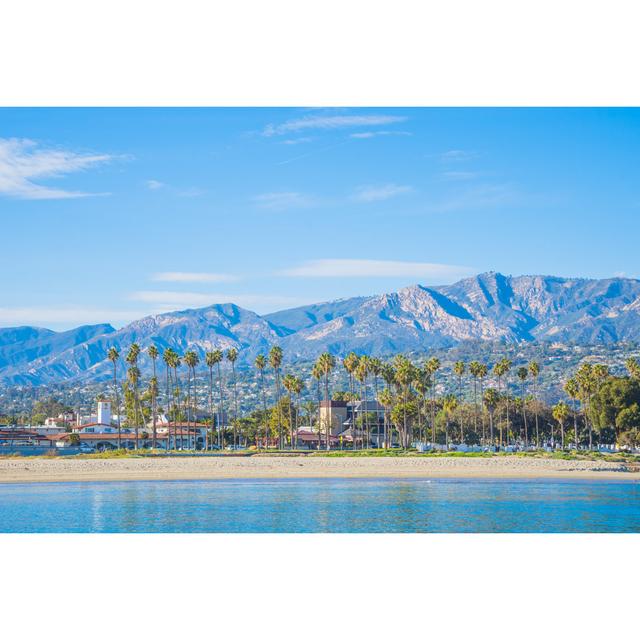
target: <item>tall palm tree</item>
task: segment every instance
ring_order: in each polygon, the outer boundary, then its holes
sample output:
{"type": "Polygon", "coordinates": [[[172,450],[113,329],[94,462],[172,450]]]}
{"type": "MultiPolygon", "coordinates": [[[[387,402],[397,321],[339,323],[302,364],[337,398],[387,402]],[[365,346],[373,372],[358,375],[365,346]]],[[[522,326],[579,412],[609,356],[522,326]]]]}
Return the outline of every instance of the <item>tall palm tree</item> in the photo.
{"type": "MultiPolygon", "coordinates": [[[[489,368],[487,364],[481,363],[478,369],[478,376],[480,391],[480,398],[483,399],[484,397],[484,380],[487,376],[489,372],[489,368]]],[[[482,436],[483,442],[486,441],[486,429],[485,414],[484,409],[481,414],[482,430],[482,436]]]]}
{"type": "Polygon", "coordinates": [[[576,450],[577,452],[579,446],[577,412],[577,403],[580,393],[579,386],[575,378],[572,377],[567,380],[564,386],[564,390],[572,401],[573,409],[572,408],[574,429],[574,441],[576,450]]]}
{"type": "Polygon", "coordinates": [[[294,434],[293,429],[293,418],[292,414],[293,394],[293,390],[295,382],[295,377],[291,374],[287,374],[283,377],[282,384],[283,386],[288,393],[288,409],[289,429],[290,445],[293,449],[294,434]]]}
{"type": "Polygon", "coordinates": [[[451,417],[459,405],[456,395],[452,394],[448,394],[443,401],[443,412],[445,419],[445,446],[448,450],[448,445],[449,441],[448,434],[449,425],[451,417]]]}
{"type": "Polygon", "coordinates": [[[410,387],[416,376],[416,369],[407,357],[399,353],[394,360],[394,364],[396,371],[395,382],[402,391],[403,427],[402,442],[403,448],[407,449],[411,439],[408,426],[407,415],[407,410],[409,399],[410,387]]]}
{"type": "MultiPolygon", "coordinates": [[[[325,405],[330,416],[331,414],[330,407],[329,384],[329,377],[336,364],[335,358],[332,354],[325,352],[320,355],[317,361],[317,363],[322,373],[324,380],[324,389],[325,405]]],[[[326,449],[330,450],[331,421],[328,419],[326,427],[326,449]]]]}
{"type": "MultiPolygon", "coordinates": [[[[382,368],[381,375],[385,383],[385,390],[393,398],[392,388],[395,383],[395,379],[396,373],[394,367],[390,364],[386,363],[382,368]]],[[[393,403],[391,401],[387,406],[384,416],[385,421],[384,428],[384,436],[385,448],[388,448],[392,443],[392,424],[390,420],[390,409],[393,403]]]]}
{"type": "Polygon", "coordinates": [[[296,397],[296,407],[295,430],[295,436],[293,446],[295,450],[298,445],[299,416],[300,414],[300,400],[301,394],[305,386],[303,380],[299,377],[295,377],[292,386],[292,390],[296,397]]]}
{"type": "Polygon", "coordinates": [[[388,434],[388,429],[389,421],[388,416],[390,408],[393,406],[393,395],[389,387],[387,387],[380,393],[379,398],[379,403],[383,406],[384,410],[384,435],[383,439],[385,448],[388,448],[390,444],[388,434]]]}
{"type": "Polygon", "coordinates": [[[217,371],[217,375],[219,396],[217,426],[216,430],[217,436],[217,443],[218,447],[222,447],[222,431],[225,418],[224,411],[224,394],[221,367],[221,363],[223,359],[223,353],[221,349],[216,349],[211,352],[210,360],[213,366],[216,366],[217,371]]]}
{"type": "Polygon", "coordinates": [[[317,422],[318,438],[318,451],[321,447],[321,400],[322,396],[321,391],[321,381],[323,376],[323,372],[318,362],[313,365],[311,373],[312,377],[316,380],[317,386],[317,406],[318,418],[317,422]]]}
{"type": "Polygon", "coordinates": [[[367,406],[367,382],[369,371],[369,359],[365,354],[360,358],[358,366],[355,372],[356,379],[360,382],[361,392],[360,396],[361,418],[361,425],[363,433],[363,439],[362,446],[364,449],[364,434],[366,434],[366,447],[368,450],[370,443],[370,437],[367,406]]]}
{"type": "Polygon", "coordinates": [[[117,375],[117,362],[120,357],[119,352],[116,347],[111,347],[108,352],[108,359],[112,362],[113,368],[114,405],[118,418],[117,422],[118,434],[118,449],[121,449],[121,425],[118,390],[117,375]]]}
{"type": "MultiPolygon", "coordinates": [[[[458,379],[458,401],[460,405],[462,402],[462,380],[464,373],[465,375],[466,367],[464,361],[459,360],[454,363],[453,370],[458,379]]],[[[460,417],[461,443],[464,443],[464,430],[463,421],[462,417],[460,417]]]]}
{"type": "Polygon", "coordinates": [[[524,442],[525,448],[528,444],[528,431],[526,411],[525,394],[525,385],[528,375],[528,371],[527,367],[522,366],[517,369],[517,376],[520,382],[521,392],[520,394],[521,398],[522,409],[522,413],[524,428],[524,442]]]}
{"type": "MultiPolygon", "coordinates": [[[[195,387],[195,378],[196,376],[195,369],[199,362],[199,357],[194,350],[187,350],[184,355],[184,362],[187,367],[188,373],[188,416],[187,420],[188,428],[188,439],[189,441],[192,418],[195,414],[196,410],[192,392],[192,380],[195,387]]],[[[195,416],[193,420],[193,448],[196,449],[196,441],[195,416]]]]}
{"type": "Polygon", "coordinates": [[[477,395],[478,379],[480,371],[481,364],[477,361],[473,361],[469,363],[469,371],[472,377],[473,383],[474,411],[474,431],[478,434],[478,408],[477,395]]]}
{"type": "Polygon", "coordinates": [[[280,373],[283,357],[283,352],[281,348],[277,346],[273,346],[269,353],[269,363],[274,371],[274,376],[276,399],[277,424],[279,448],[283,449],[283,441],[282,422],[280,400],[280,373]]]}
{"type": "Polygon", "coordinates": [[[506,427],[507,443],[512,432],[510,414],[510,406],[509,383],[509,376],[511,369],[512,365],[512,361],[505,357],[503,358],[504,364],[505,388],[506,410],[506,427]]]}
{"type": "MultiPolygon", "coordinates": [[[[209,371],[209,411],[211,419],[211,431],[212,435],[215,427],[213,391],[213,370],[217,362],[216,357],[213,351],[207,351],[205,354],[205,363],[209,371]]],[[[208,450],[210,446],[208,430],[207,429],[205,444],[205,449],[208,450]]]]}
{"type": "MultiPolygon", "coordinates": [[[[169,437],[171,432],[172,412],[172,400],[173,396],[172,392],[173,386],[173,382],[171,374],[173,361],[177,354],[175,352],[171,347],[167,347],[163,352],[162,357],[166,370],[166,391],[165,389],[166,397],[166,413],[168,420],[169,437]]],[[[170,447],[170,438],[168,438],[167,447],[168,451],[170,447]]],[[[175,438],[174,436],[173,448],[176,448],[175,438]]]]}
{"type": "Polygon", "coordinates": [[[134,414],[136,439],[135,445],[135,449],[139,449],[138,435],[139,437],[138,404],[138,386],[140,374],[137,363],[140,352],[140,348],[138,344],[134,342],[130,347],[126,357],[126,360],[129,366],[128,376],[128,380],[132,387],[133,391],[134,414]]]}
{"type": "MultiPolygon", "coordinates": [[[[498,394],[501,394],[502,388],[502,377],[506,372],[505,358],[503,358],[497,362],[493,365],[493,372],[498,382],[498,394]]],[[[503,444],[502,439],[502,423],[500,423],[500,446],[504,445],[503,444]]]]}
{"type": "Polygon", "coordinates": [[[264,417],[265,425],[264,423],[265,448],[268,448],[268,426],[267,405],[265,384],[264,377],[264,371],[267,365],[266,358],[260,353],[255,359],[254,364],[259,373],[264,417]]]}
{"type": "Polygon", "coordinates": [[[238,406],[237,383],[235,364],[238,356],[238,351],[234,348],[227,349],[226,358],[231,363],[232,369],[232,378],[234,402],[234,413],[233,436],[234,447],[237,446],[237,433],[238,411],[238,406]]]}
{"type": "MultiPolygon", "coordinates": [[[[178,374],[178,370],[182,362],[181,358],[177,352],[172,352],[171,362],[170,366],[173,372],[174,390],[173,388],[174,408],[174,448],[177,448],[178,421],[180,410],[180,394],[181,396],[178,374]]],[[[183,448],[183,438],[181,434],[180,439],[180,448],[183,448]]]]}
{"type": "Polygon", "coordinates": [[[137,366],[132,364],[129,367],[127,371],[127,380],[132,390],[133,396],[133,402],[135,430],[135,434],[136,440],[135,445],[135,449],[139,448],[138,438],[139,440],[139,425],[138,410],[137,393],[140,375],[140,372],[137,366]]]}
{"type": "Polygon", "coordinates": [[[379,446],[379,431],[378,400],[379,391],[378,386],[378,380],[382,372],[383,364],[379,358],[371,357],[368,359],[369,371],[373,377],[374,389],[374,398],[376,402],[375,407],[377,442],[379,446]]]}
{"type": "Polygon", "coordinates": [[[539,430],[539,419],[538,404],[537,391],[538,377],[540,373],[540,368],[539,364],[535,361],[531,361],[528,366],[530,375],[531,375],[533,382],[533,391],[534,405],[535,419],[536,441],[536,447],[540,447],[539,430]]]}
{"type": "Polygon", "coordinates": [[[575,375],[578,385],[580,393],[580,400],[582,405],[585,425],[588,430],[589,448],[591,451],[593,447],[592,426],[592,422],[589,415],[591,407],[591,398],[596,388],[597,383],[593,365],[584,362],[579,368],[575,375]]]}
{"type": "Polygon", "coordinates": [[[558,423],[560,427],[561,433],[561,449],[565,450],[564,449],[564,427],[565,423],[570,411],[568,406],[563,402],[559,402],[554,406],[553,411],[553,417],[558,423]]]}
{"type": "Polygon", "coordinates": [[[156,362],[159,355],[157,347],[153,344],[148,347],[147,352],[152,362],[153,375],[150,387],[152,406],[152,448],[155,449],[157,444],[157,406],[158,384],[156,366],[156,362]]]}
{"type": "Polygon", "coordinates": [[[435,445],[436,439],[436,429],[435,410],[436,402],[437,380],[437,372],[441,366],[440,360],[436,357],[432,357],[425,363],[425,372],[426,372],[430,382],[431,394],[431,421],[433,442],[435,445]]]}
{"type": "Polygon", "coordinates": [[[492,388],[488,388],[483,397],[483,400],[489,414],[490,430],[490,441],[492,445],[495,445],[494,430],[494,412],[499,400],[500,396],[499,392],[492,388]]]}

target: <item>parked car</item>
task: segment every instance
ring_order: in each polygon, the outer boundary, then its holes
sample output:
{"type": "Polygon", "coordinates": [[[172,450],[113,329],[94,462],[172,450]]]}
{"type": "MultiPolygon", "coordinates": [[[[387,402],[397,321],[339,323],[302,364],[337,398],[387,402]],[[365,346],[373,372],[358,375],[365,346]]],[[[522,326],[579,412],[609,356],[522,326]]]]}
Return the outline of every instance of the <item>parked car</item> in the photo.
{"type": "Polygon", "coordinates": [[[93,453],[96,451],[94,447],[86,443],[81,443],[79,447],[80,454],[81,453],[93,453]]]}

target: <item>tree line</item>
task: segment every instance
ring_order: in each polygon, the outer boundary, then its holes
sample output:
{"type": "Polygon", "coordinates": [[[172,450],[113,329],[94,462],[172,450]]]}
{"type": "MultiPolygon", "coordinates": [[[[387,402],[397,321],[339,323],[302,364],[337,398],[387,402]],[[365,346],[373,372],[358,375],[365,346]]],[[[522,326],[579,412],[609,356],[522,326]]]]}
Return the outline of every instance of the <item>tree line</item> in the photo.
{"type": "Polygon", "coordinates": [[[416,442],[433,443],[446,447],[460,444],[508,447],[592,447],[605,443],[633,446],[639,445],[640,408],[640,366],[634,357],[626,360],[628,375],[612,376],[607,365],[582,363],[562,385],[567,398],[550,407],[539,398],[540,365],[534,360],[516,368],[506,356],[493,363],[457,360],[449,365],[456,383],[454,389],[444,391],[439,379],[444,365],[434,356],[418,365],[402,353],[387,361],[351,352],[341,360],[329,353],[322,353],[313,365],[309,380],[283,371],[283,351],[277,345],[254,360],[262,408],[243,414],[237,386],[237,349],[206,351],[203,361],[194,349],[181,355],[169,346],[161,353],[153,344],[145,351],[152,364],[152,376],[142,388],[138,362],[143,353],[135,342],[126,353],[126,379],[119,385],[117,364],[121,354],[113,347],[107,355],[113,366],[113,401],[120,422],[120,393],[124,399],[126,423],[138,432],[140,426],[151,421],[154,446],[159,412],[163,411],[178,433],[178,424],[195,427],[201,410],[195,389],[198,376],[207,382],[207,447],[246,444],[283,449],[296,446],[300,426],[306,426],[317,434],[317,448],[331,448],[331,423],[321,420],[321,403],[336,400],[367,403],[376,400],[381,410],[361,411],[351,427],[350,447],[365,448],[375,445],[409,447],[416,442]],[[332,379],[337,366],[342,366],[348,378],[348,389],[336,389],[332,379]],[[275,401],[269,403],[267,389],[271,385],[275,401]],[[231,371],[222,371],[225,360],[231,371]]]}

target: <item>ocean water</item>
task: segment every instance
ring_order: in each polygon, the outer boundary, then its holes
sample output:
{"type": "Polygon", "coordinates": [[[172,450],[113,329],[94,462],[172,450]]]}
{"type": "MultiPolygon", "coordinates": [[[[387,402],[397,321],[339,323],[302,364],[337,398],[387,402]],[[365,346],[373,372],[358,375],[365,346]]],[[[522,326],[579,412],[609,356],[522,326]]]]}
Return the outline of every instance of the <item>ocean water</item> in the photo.
{"type": "Polygon", "coordinates": [[[188,533],[203,532],[257,533],[262,532],[553,532],[640,532],[640,485],[639,481],[423,479],[288,479],[271,480],[156,481],[0,484],[0,532],[188,533]]]}

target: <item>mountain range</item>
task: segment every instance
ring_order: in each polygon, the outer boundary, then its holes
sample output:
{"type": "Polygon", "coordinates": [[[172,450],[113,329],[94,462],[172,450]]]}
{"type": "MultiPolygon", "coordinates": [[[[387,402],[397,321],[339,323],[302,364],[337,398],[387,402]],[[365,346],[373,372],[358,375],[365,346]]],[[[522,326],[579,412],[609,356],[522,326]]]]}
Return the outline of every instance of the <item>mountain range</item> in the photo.
{"type": "MultiPolygon", "coordinates": [[[[108,324],[85,326],[62,332],[33,327],[0,328],[0,382],[7,384],[44,384],[68,381],[102,381],[112,376],[112,366],[106,356],[111,346],[118,348],[123,356],[131,343],[138,342],[142,350],[154,343],[161,351],[169,345],[180,353],[193,348],[202,358],[206,350],[238,348],[240,366],[250,364],[258,353],[265,353],[273,345],[281,345],[287,361],[310,360],[326,350],[341,356],[350,351],[380,356],[451,346],[466,341],[490,341],[506,343],[545,341],[585,344],[610,343],[618,341],[640,341],[640,280],[616,278],[598,280],[547,276],[506,276],[492,271],[443,286],[414,285],[389,294],[343,299],[260,315],[232,304],[221,304],[149,316],[133,322],[117,330],[108,324]]],[[[147,357],[141,357],[140,367],[144,373],[152,368],[147,357]]],[[[118,365],[125,371],[124,356],[118,365]]]]}

